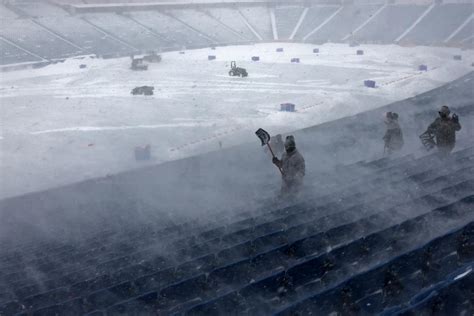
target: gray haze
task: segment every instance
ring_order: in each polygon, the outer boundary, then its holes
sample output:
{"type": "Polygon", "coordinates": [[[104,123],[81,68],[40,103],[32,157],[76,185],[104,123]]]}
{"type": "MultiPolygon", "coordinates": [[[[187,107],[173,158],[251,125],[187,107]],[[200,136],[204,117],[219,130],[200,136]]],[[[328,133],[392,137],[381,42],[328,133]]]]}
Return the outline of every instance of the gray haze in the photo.
{"type": "MultiPolygon", "coordinates": [[[[90,241],[99,242],[107,235],[109,245],[127,246],[137,252],[146,249],[146,258],[160,255],[180,265],[182,259],[171,243],[240,221],[295,205],[309,209],[329,197],[336,204],[338,191],[344,200],[355,183],[360,183],[359,203],[380,202],[380,209],[350,213],[341,223],[352,222],[379,212],[377,225],[394,225],[432,210],[423,202],[391,212],[409,194],[412,200],[444,189],[438,184],[423,189],[418,180],[401,176],[395,184],[367,162],[392,163],[433,155],[422,146],[419,137],[436,118],[441,105],[450,105],[451,112],[459,115],[462,128],[457,135],[456,152],[474,146],[473,1],[346,1],[149,1],[28,1],[1,1],[1,14],[0,146],[0,257],[17,258],[23,265],[19,273],[25,275],[25,287],[33,284],[40,289],[30,296],[49,291],[51,276],[40,269],[35,252],[59,247],[88,248],[90,241]],[[304,189],[296,200],[280,199],[281,177],[271,158],[254,133],[260,126],[271,134],[294,135],[297,147],[307,163],[304,189]],[[402,150],[389,157],[384,152],[385,112],[398,112],[405,142],[402,150]],[[178,228],[171,239],[155,239],[149,244],[128,244],[127,235],[178,228]],[[152,52],[163,55],[160,63],[148,63],[148,71],[129,70],[131,60],[152,52]],[[249,78],[228,78],[230,57],[249,70],[249,78]],[[134,148],[151,143],[151,160],[135,161],[134,148]],[[155,84],[154,96],[130,95],[131,88],[155,84]],[[296,113],[280,113],[280,103],[296,103],[296,113]],[[365,79],[376,80],[375,88],[364,87],[365,79]],[[280,46],[286,50],[280,56],[274,49],[280,46]],[[427,73],[417,67],[425,63],[428,67],[427,73]],[[301,57],[301,63],[291,62],[290,58],[301,57]],[[356,50],[364,50],[359,62],[356,50]],[[250,60],[259,53],[260,62],[250,60]]],[[[421,234],[407,235],[400,250],[407,251],[474,219],[472,213],[450,221],[430,220],[421,234]]],[[[469,163],[458,167],[454,160],[438,161],[432,163],[440,168],[429,179],[445,178],[456,184],[471,181],[469,163]],[[460,177],[456,180],[450,179],[450,172],[460,177]]],[[[6,303],[25,299],[5,280],[16,275],[0,272],[0,314],[6,303]]],[[[55,270],[67,271],[76,269],[72,263],[55,262],[55,270]]],[[[446,195],[442,203],[453,203],[466,196],[446,195]]],[[[364,269],[345,267],[350,276],[364,269]]],[[[0,262],[5,267],[14,271],[12,262],[0,262]]],[[[419,172],[430,171],[429,166],[420,166],[419,172]]],[[[195,245],[207,240],[196,238],[195,245]]],[[[377,263],[391,258],[382,256],[377,263]]],[[[14,283],[23,290],[23,283],[14,283]]]]}

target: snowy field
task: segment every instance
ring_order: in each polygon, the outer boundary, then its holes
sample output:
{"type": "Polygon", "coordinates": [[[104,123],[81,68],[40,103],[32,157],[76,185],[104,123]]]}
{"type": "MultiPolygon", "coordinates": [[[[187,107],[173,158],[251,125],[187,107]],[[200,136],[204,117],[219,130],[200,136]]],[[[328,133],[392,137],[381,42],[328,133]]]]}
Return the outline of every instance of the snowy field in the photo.
{"type": "Polygon", "coordinates": [[[0,79],[1,120],[0,139],[1,183],[0,198],[54,187],[90,178],[102,176],[249,142],[259,145],[253,131],[262,126],[273,134],[299,129],[371,109],[427,91],[460,77],[472,70],[473,52],[450,48],[412,47],[365,45],[357,47],[339,44],[314,45],[287,43],[273,43],[250,46],[221,47],[188,51],[184,54],[173,52],[163,54],[163,62],[150,65],[148,71],[131,71],[129,58],[105,60],[89,58],[71,60],[39,69],[2,73],[0,79]],[[133,151],[135,146],[142,146],[150,143],[152,150],[152,160],[147,162],[135,162],[133,151]],[[246,68],[249,74],[248,78],[228,77],[230,60],[237,60],[237,66],[246,68]],[[131,96],[131,89],[143,85],[155,86],[155,96],[131,96]],[[280,103],[296,103],[297,113],[279,113],[280,103]],[[374,79],[378,86],[373,89],[363,87],[363,80],[374,79]],[[428,72],[417,71],[419,64],[428,64],[428,72]],[[453,61],[453,54],[463,54],[463,61],[453,61]],[[301,64],[290,64],[291,57],[300,57],[301,64]],[[364,49],[365,55],[358,57],[355,53],[357,49],[364,49]],[[217,55],[217,60],[208,62],[207,55],[217,55]],[[260,62],[251,62],[251,56],[260,56],[260,62]],[[320,47],[320,54],[313,54],[313,47],[320,47]],[[281,46],[286,50],[280,54],[274,50],[281,46]],[[86,64],[88,68],[80,69],[79,64],[86,64]]]}

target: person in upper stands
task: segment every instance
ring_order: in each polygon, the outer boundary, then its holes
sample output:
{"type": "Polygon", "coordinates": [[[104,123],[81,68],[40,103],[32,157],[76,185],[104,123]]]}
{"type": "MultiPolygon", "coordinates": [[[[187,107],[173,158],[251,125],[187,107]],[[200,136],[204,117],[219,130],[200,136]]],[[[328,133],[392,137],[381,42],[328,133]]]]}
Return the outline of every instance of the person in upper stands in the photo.
{"type": "Polygon", "coordinates": [[[456,140],[456,132],[462,129],[460,124],[458,116],[454,114],[450,117],[450,111],[449,106],[443,105],[438,113],[439,113],[439,117],[431,124],[429,126],[426,133],[435,137],[438,150],[442,155],[449,155],[452,150],[454,149],[456,140]]]}
{"type": "Polygon", "coordinates": [[[385,117],[386,131],[385,135],[384,135],[383,139],[385,143],[384,151],[386,151],[389,155],[395,152],[400,150],[403,146],[404,143],[403,136],[400,126],[398,122],[398,114],[393,112],[387,112],[385,117]]]}
{"type": "Polygon", "coordinates": [[[303,157],[296,148],[295,138],[291,135],[287,136],[284,145],[285,151],[282,156],[281,160],[276,157],[273,158],[273,163],[279,167],[282,171],[282,180],[281,195],[284,197],[294,197],[298,194],[301,189],[303,185],[303,179],[305,175],[305,161],[303,157]]]}

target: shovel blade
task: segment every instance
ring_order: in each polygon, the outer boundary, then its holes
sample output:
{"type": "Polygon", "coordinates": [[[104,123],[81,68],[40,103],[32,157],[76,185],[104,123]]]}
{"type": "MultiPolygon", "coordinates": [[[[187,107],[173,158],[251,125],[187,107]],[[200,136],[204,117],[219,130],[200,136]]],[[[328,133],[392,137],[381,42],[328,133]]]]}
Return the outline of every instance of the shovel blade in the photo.
{"type": "Polygon", "coordinates": [[[262,146],[264,146],[268,144],[270,140],[270,136],[269,133],[264,130],[260,128],[255,132],[255,133],[260,140],[261,140],[262,146]]]}

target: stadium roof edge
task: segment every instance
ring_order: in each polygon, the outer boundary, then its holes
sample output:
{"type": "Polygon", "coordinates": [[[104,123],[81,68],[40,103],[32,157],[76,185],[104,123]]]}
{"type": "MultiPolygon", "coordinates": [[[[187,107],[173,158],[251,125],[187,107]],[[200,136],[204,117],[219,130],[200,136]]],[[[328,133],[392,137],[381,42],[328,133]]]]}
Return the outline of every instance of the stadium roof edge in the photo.
{"type": "Polygon", "coordinates": [[[217,6],[237,4],[258,5],[266,4],[270,1],[263,0],[259,1],[243,0],[239,1],[207,0],[201,1],[178,1],[156,2],[146,2],[124,3],[107,3],[85,4],[67,4],[56,2],[56,4],[73,13],[119,11],[124,11],[158,9],[167,9],[185,7],[194,7],[203,5],[210,6],[217,6]]]}
{"type": "MultiPolygon", "coordinates": [[[[68,10],[72,13],[110,11],[119,11],[174,8],[200,6],[221,6],[241,4],[250,5],[289,4],[312,5],[319,4],[330,5],[353,4],[383,4],[387,3],[398,4],[426,4],[439,2],[441,0],[350,0],[179,0],[173,1],[169,0],[161,1],[155,1],[151,0],[140,2],[138,1],[125,3],[123,2],[105,1],[93,3],[76,3],[65,0],[52,0],[52,2],[68,10]]],[[[470,0],[444,0],[443,3],[470,3],[470,0]]]]}
{"type": "MultiPolygon", "coordinates": [[[[66,9],[72,13],[111,11],[148,10],[146,9],[165,9],[185,7],[216,6],[221,6],[241,4],[250,5],[266,5],[287,4],[312,5],[319,4],[330,5],[353,4],[382,4],[387,3],[387,0],[179,0],[173,1],[169,0],[161,1],[146,0],[142,2],[136,1],[132,1],[127,3],[110,1],[98,1],[95,3],[75,3],[74,1],[60,0],[52,0],[53,3],[66,9]]],[[[389,0],[389,3],[396,4],[421,4],[434,3],[440,0],[389,0]]],[[[445,0],[442,2],[451,3],[459,3],[470,2],[470,0],[445,0]]]]}

